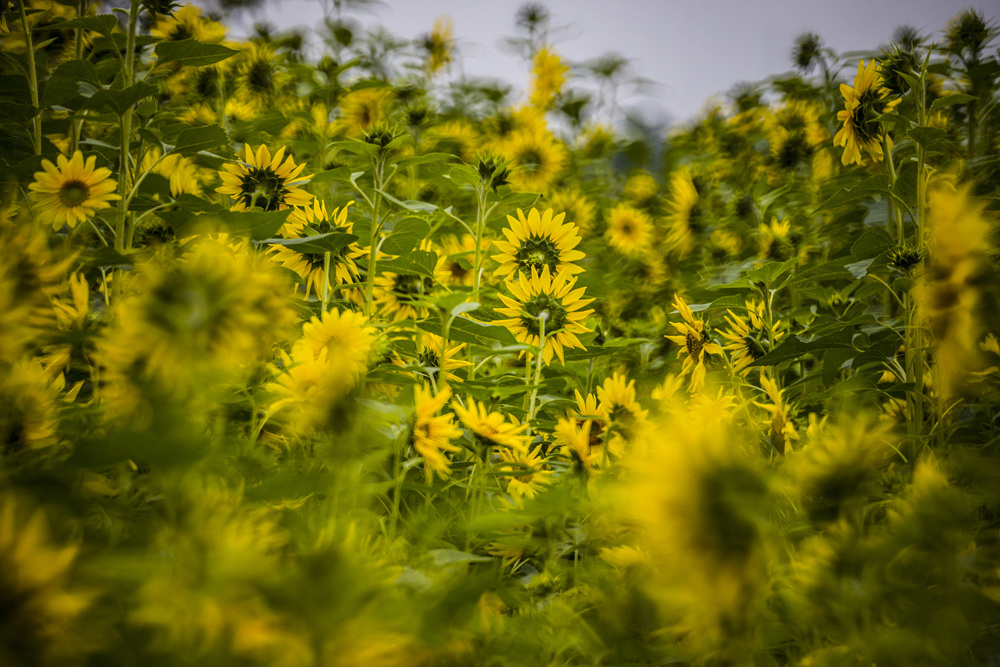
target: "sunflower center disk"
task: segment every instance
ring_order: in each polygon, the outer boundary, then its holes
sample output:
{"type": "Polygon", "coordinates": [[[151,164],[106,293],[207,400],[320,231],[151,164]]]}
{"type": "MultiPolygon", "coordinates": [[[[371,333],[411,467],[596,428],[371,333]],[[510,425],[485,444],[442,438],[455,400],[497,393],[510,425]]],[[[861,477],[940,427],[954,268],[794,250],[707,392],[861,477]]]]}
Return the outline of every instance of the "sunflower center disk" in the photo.
{"type": "Polygon", "coordinates": [[[89,188],[85,183],[76,180],[66,182],[60,189],[59,196],[61,203],[68,207],[74,207],[82,204],[89,198],[89,188]]]}
{"type": "Polygon", "coordinates": [[[288,191],[286,187],[286,180],[276,174],[269,168],[254,167],[249,169],[247,174],[242,178],[241,194],[238,199],[248,208],[255,206],[261,207],[265,211],[277,211],[284,203],[284,198],[288,191]]]}
{"type": "Polygon", "coordinates": [[[553,275],[560,264],[560,254],[552,240],[546,237],[533,236],[523,240],[521,247],[517,249],[516,259],[519,266],[529,270],[532,266],[541,271],[544,266],[548,266],[553,275]]]}
{"type": "Polygon", "coordinates": [[[523,306],[523,311],[527,316],[522,315],[521,320],[522,325],[531,335],[541,336],[541,317],[544,312],[546,316],[544,328],[546,336],[557,332],[563,329],[566,323],[567,310],[559,301],[546,294],[539,294],[532,300],[525,302],[523,306]]]}
{"type": "Polygon", "coordinates": [[[688,333],[685,338],[687,350],[691,358],[696,361],[700,360],[701,355],[704,343],[707,339],[703,333],[701,337],[697,337],[690,333],[688,333]]]}

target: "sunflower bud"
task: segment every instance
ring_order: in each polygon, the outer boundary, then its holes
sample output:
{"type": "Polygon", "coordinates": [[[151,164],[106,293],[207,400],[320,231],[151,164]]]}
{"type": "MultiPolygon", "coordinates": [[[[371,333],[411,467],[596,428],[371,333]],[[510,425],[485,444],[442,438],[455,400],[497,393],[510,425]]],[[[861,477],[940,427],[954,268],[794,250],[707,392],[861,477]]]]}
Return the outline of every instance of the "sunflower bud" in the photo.
{"type": "Polygon", "coordinates": [[[480,156],[477,167],[482,183],[496,192],[500,186],[508,184],[508,161],[489,153],[484,156],[480,156]]]}

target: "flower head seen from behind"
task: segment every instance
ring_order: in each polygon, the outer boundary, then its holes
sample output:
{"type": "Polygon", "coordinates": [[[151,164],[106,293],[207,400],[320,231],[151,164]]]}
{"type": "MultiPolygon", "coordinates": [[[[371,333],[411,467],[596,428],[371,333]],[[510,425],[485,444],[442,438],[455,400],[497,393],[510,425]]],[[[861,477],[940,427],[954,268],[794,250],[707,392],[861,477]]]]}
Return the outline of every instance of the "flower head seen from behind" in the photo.
{"type": "Polygon", "coordinates": [[[552,277],[549,267],[545,266],[540,273],[532,266],[530,279],[522,273],[518,279],[507,283],[511,296],[500,294],[505,307],[496,309],[498,313],[508,315],[509,319],[497,320],[495,324],[509,328],[519,342],[540,347],[544,335],[544,346],[541,353],[543,361],[548,365],[554,353],[565,364],[564,348],[585,348],[576,335],[590,331],[584,324],[593,310],[579,310],[594,300],[582,298],[586,288],[573,289],[576,282],[565,270],[552,277]]]}
{"type": "Polygon", "coordinates": [[[66,225],[72,228],[92,217],[98,210],[111,207],[110,202],[121,198],[115,192],[118,186],[117,182],[110,178],[112,170],[102,167],[96,169],[96,155],[85,159],[80,151],[76,151],[70,159],[60,154],[55,165],[49,160],[42,160],[43,171],[35,173],[35,179],[29,186],[29,198],[35,202],[35,210],[39,220],[57,230],[66,225]]]}
{"type": "Polygon", "coordinates": [[[237,211],[248,211],[255,207],[268,211],[277,211],[295,207],[306,207],[311,201],[313,196],[302,188],[309,178],[300,176],[306,165],[296,165],[291,155],[286,157],[284,146],[272,156],[266,145],[260,145],[255,152],[248,143],[244,150],[243,158],[234,163],[224,164],[221,176],[223,185],[215,190],[220,193],[230,195],[235,201],[232,208],[237,211]]]}
{"type": "Polygon", "coordinates": [[[538,209],[531,209],[526,217],[519,208],[516,217],[507,215],[509,226],[502,230],[507,240],[494,242],[499,253],[492,258],[501,264],[496,271],[496,277],[517,278],[518,274],[526,275],[532,270],[548,269],[553,275],[565,271],[571,275],[584,270],[575,263],[585,257],[584,252],[574,249],[581,241],[576,224],[564,222],[565,213],[555,214],[550,208],[540,215],[538,209]]]}
{"type": "Polygon", "coordinates": [[[886,102],[885,98],[889,93],[882,85],[882,78],[877,69],[877,61],[873,58],[866,67],[863,60],[859,61],[859,66],[853,87],[842,83],[840,88],[845,100],[845,109],[838,112],[838,120],[843,122],[843,126],[834,137],[834,145],[845,147],[841,162],[846,166],[852,164],[864,165],[863,151],[867,152],[873,161],[877,162],[883,160],[883,150],[882,143],[884,136],[890,149],[892,144],[880,122],[875,118],[898,102],[886,102]]]}
{"type": "Polygon", "coordinates": [[[564,64],[557,53],[548,47],[543,47],[536,52],[533,58],[531,104],[539,109],[547,109],[553,106],[557,98],[561,94],[566,81],[566,74],[569,70],[568,66],[564,64]]]}

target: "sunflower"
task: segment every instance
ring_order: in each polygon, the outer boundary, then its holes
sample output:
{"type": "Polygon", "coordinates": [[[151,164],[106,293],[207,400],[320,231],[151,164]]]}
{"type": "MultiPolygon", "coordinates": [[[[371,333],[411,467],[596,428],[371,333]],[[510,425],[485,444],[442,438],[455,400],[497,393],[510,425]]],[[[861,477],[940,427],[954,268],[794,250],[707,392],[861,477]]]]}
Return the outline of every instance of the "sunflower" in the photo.
{"type": "MultiPolygon", "coordinates": [[[[328,213],[324,202],[314,198],[312,205],[294,209],[279,232],[283,236],[291,239],[307,237],[313,234],[339,233],[352,233],[352,225],[347,219],[348,208],[353,202],[328,213]]],[[[306,300],[313,293],[323,295],[326,258],[326,253],[321,251],[307,252],[279,244],[272,244],[269,250],[275,261],[299,275],[306,286],[306,300]]],[[[356,242],[329,253],[329,267],[331,282],[327,287],[352,284],[358,282],[359,274],[356,260],[364,256],[364,251],[356,242]]]]}
{"type": "Polygon", "coordinates": [[[573,289],[577,279],[564,270],[552,278],[549,267],[545,266],[540,274],[532,266],[530,279],[521,273],[518,279],[507,282],[507,287],[513,298],[500,293],[500,298],[506,307],[497,309],[498,313],[508,315],[510,319],[496,320],[495,325],[507,327],[516,337],[519,342],[529,345],[540,346],[544,326],[544,346],[541,353],[543,361],[548,365],[554,352],[564,365],[564,347],[584,349],[576,334],[591,331],[583,325],[594,310],[579,310],[594,300],[582,298],[586,288],[573,289]]]}
{"type": "Polygon", "coordinates": [[[544,110],[552,108],[566,83],[566,74],[569,70],[568,66],[564,64],[557,53],[548,47],[544,47],[536,50],[533,60],[530,102],[532,106],[544,110]]]}
{"type": "Polygon", "coordinates": [[[648,251],[652,237],[652,221],[646,213],[628,204],[623,203],[614,207],[608,214],[606,238],[609,244],[624,255],[631,257],[641,256],[648,251]]]}
{"type": "Polygon", "coordinates": [[[0,633],[0,653],[8,664],[34,665],[81,664],[87,661],[85,655],[101,645],[94,642],[93,618],[86,613],[94,598],[94,593],[79,589],[72,582],[80,545],[57,542],[53,537],[52,522],[41,507],[34,507],[22,496],[6,491],[0,497],[0,560],[4,565],[0,570],[0,601],[6,618],[0,633]]]}
{"type": "Polygon", "coordinates": [[[498,466],[507,478],[507,491],[514,499],[516,503],[520,503],[524,498],[534,498],[544,486],[552,482],[553,471],[547,468],[547,457],[543,456],[539,448],[528,449],[527,447],[505,448],[500,449],[499,454],[501,461],[498,466]]]}
{"type": "MultiPolygon", "coordinates": [[[[463,379],[455,374],[456,370],[469,366],[471,363],[459,358],[466,346],[466,343],[456,343],[449,340],[446,345],[440,336],[426,332],[420,332],[413,347],[404,341],[404,346],[410,350],[405,355],[406,359],[397,352],[392,363],[402,366],[409,366],[409,370],[414,372],[417,377],[445,384],[449,382],[459,383],[463,379]],[[439,379],[439,372],[444,370],[444,380],[439,379]],[[441,358],[442,348],[444,352],[443,363],[441,358]]],[[[401,340],[396,338],[397,344],[401,340]]]]}
{"type": "Polygon", "coordinates": [[[300,176],[306,165],[295,165],[292,156],[285,157],[285,147],[280,148],[273,157],[265,145],[259,146],[256,152],[246,143],[243,160],[223,165],[224,172],[220,174],[223,184],[215,192],[229,195],[236,200],[232,208],[237,211],[248,211],[255,207],[268,211],[284,210],[294,206],[307,207],[313,196],[301,188],[309,178],[300,176]]]}
{"type": "Polygon", "coordinates": [[[0,413],[0,439],[3,454],[7,456],[29,450],[45,448],[59,443],[59,407],[65,387],[64,374],[59,373],[52,377],[40,363],[33,359],[22,358],[5,368],[0,384],[0,395],[4,408],[0,413]]]}
{"type": "Polygon", "coordinates": [[[510,182],[517,190],[547,194],[567,162],[567,151],[563,144],[549,131],[545,127],[535,130],[526,128],[513,133],[509,140],[496,148],[497,152],[511,160],[510,182]]]}
{"type": "Polygon", "coordinates": [[[420,45],[426,53],[425,69],[429,77],[433,75],[452,62],[455,45],[453,34],[453,23],[450,17],[443,16],[435,19],[432,32],[421,39],[420,45]]]}
{"type": "Polygon", "coordinates": [[[557,212],[563,213],[576,224],[581,235],[587,235],[591,230],[595,214],[595,206],[586,195],[577,188],[561,188],[552,194],[549,201],[552,209],[557,212]]]}
{"type": "Polygon", "coordinates": [[[353,91],[344,96],[339,103],[340,116],[335,123],[338,134],[359,138],[378,124],[388,120],[390,112],[390,105],[393,99],[393,92],[387,88],[366,88],[353,91]]]}
{"type": "Polygon", "coordinates": [[[163,151],[156,147],[145,153],[139,167],[140,173],[151,171],[169,180],[171,195],[176,198],[182,194],[202,195],[201,184],[203,174],[192,158],[171,154],[161,158],[163,151]]]}
{"type": "Polygon", "coordinates": [[[509,226],[501,230],[508,241],[495,241],[495,246],[501,253],[492,257],[501,264],[494,275],[515,279],[531,270],[547,269],[553,274],[564,272],[571,275],[584,271],[574,263],[586,257],[584,253],[574,249],[580,242],[577,225],[570,223],[564,223],[565,213],[554,215],[552,209],[547,209],[543,215],[533,208],[526,217],[522,210],[518,209],[517,218],[507,215],[509,226]]]}
{"type": "Polygon", "coordinates": [[[754,402],[771,415],[765,422],[769,427],[769,433],[773,448],[780,454],[785,454],[786,446],[793,440],[797,440],[799,436],[794,424],[790,418],[790,407],[783,399],[782,391],[776,381],[762,374],[760,379],[761,387],[771,402],[767,403],[754,402]]]}
{"type": "Polygon", "coordinates": [[[413,274],[386,272],[376,278],[373,293],[373,301],[379,305],[381,313],[394,322],[410,319],[414,320],[426,317],[427,313],[426,307],[417,303],[424,295],[429,295],[433,292],[435,285],[433,280],[424,276],[413,274]]]}
{"type": "Polygon", "coordinates": [[[759,228],[761,248],[761,259],[784,261],[789,259],[797,253],[796,242],[797,235],[792,232],[790,218],[778,221],[777,217],[773,217],[769,225],[760,224],[759,228]]]}
{"type": "Polygon", "coordinates": [[[860,151],[865,150],[874,162],[883,160],[883,136],[890,150],[893,142],[887,135],[877,116],[896,106],[900,100],[886,101],[889,91],[882,86],[883,80],[877,69],[877,59],[871,59],[867,66],[860,60],[853,87],[841,83],[840,90],[845,99],[845,109],[838,112],[837,119],[843,122],[843,126],[834,137],[834,145],[844,147],[842,162],[845,166],[851,164],[864,165],[864,160],[860,151]]]}
{"type": "Polygon", "coordinates": [[[608,451],[617,457],[624,453],[626,446],[637,441],[649,426],[648,411],[643,409],[636,399],[635,380],[626,382],[625,376],[615,372],[612,377],[605,380],[602,386],[597,388],[598,407],[599,413],[605,422],[610,439],[608,443],[608,451]]]}
{"type": "Polygon", "coordinates": [[[518,432],[525,430],[527,424],[518,424],[516,420],[499,412],[489,411],[485,404],[471,399],[467,408],[456,402],[452,403],[452,408],[464,427],[468,429],[474,441],[481,446],[484,454],[488,453],[494,448],[504,448],[526,450],[531,437],[518,432]]]}
{"type": "Polygon", "coordinates": [[[677,357],[685,355],[681,375],[690,375],[690,390],[696,394],[703,387],[706,373],[704,363],[706,355],[723,353],[722,347],[710,341],[703,322],[695,319],[689,306],[679,296],[675,296],[673,304],[683,317],[684,323],[671,323],[678,331],[678,335],[664,337],[681,346],[677,357]]]}
{"type": "Polygon", "coordinates": [[[636,207],[645,210],[651,210],[657,205],[659,194],[659,185],[654,176],[647,171],[639,170],[629,175],[623,188],[622,195],[627,201],[636,207]]]}
{"type": "MultiPolygon", "coordinates": [[[[465,234],[461,237],[450,236],[443,238],[441,250],[438,254],[439,258],[435,270],[435,277],[440,284],[473,286],[474,279],[475,237],[470,234],[465,234]]],[[[488,239],[482,239],[480,244],[483,252],[487,251],[490,243],[488,239]]]]}
{"type": "Polygon", "coordinates": [[[466,163],[475,164],[477,154],[482,144],[481,138],[474,125],[465,119],[454,119],[434,126],[427,130],[423,138],[431,152],[445,152],[455,156],[466,163]]]}
{"type": "Polygon", "coordinates": [[[222,24],[201,15],[201,9],[189,4],[177,10],[171,15],[158,17],[155,25],[150,28],[150,35],[163,40],[178,41],[194,39],[202,43],[220,43],[225,39],[226,29],[222,24]]]}
{"type": "Polygon", "coordinates": [[[237,81],[239,95],[257,106],[268,106],[272,105],[285,86],[288,76],[280,66],[272,46],[262,43],[256,43],[248,46],[243,56],[237,81]]]}
{"type": "Polygon", "coordinates": [[[93,216],[97,210],[111,207],[110,202],[121,199],[115,192],[119,184],[111,178],[111,170],[103,167],[95,169],[96,156],[90,156],[85,161],[82,153],[77,150],[69,160],[63,154],[57,157],[57,166],[48,160],[41,161],[44,171],[35,173],[35,179],[29,186],[29,198],[35,202],[35,210],[39,220],[57,230],[67,225],[71,228],[93,216]]]}
{"type": "Polygon", "coordinates": [[[671,197],[668,207],[669,212],[667,218],[670,229],[667,238],[668,245],[675,253],[682,257],[687,255],[693,250],[698,235],[703,227],[703,213],[700,203],[700,196],[689,170],[681,168],[671,176],[670,187],[671,197]]]}
{"type": "Polygon", "coordinates": [[[368,357],[377,337],[377,331],[368,325],[366,318],[360,312],[331,310],[323,313],[321,317],[313,316],[310,321],[303,325],[302,340],[306,341],[315,356],[325,349],[331,357],[337,356],[346,362],[352,374],[356,377],[361,375],[368,368],[368,357]]]}
{"type": "Polygon", "coordinates": [[[318,427],[336,427],[342,425],[336,407],[354,385],[358,376],[358,361],[350,354],[329,345],[316,349],[315,340],[301,339],[293,345],[291,355],[281,352],[281,366],[269,366],[276,378],[265,387],[276,398],[267,408],[268,417],[275,417],[288,430],[294,433],[306,434],[318,427]]]}
{"type": "Polygon", "coordinates": [[[451,397],[451,390],[446,387],[434,397],[426,387],[416,386],[414,390],[415,407],[413,420],[410,430],[410,443],[424,460],[426,476],[429,482],[435,473],[443,479],[449,476],[451,471],[451,463],[445,453],[459,451],[459,447],[450,443],[450,440],[461,436],[461,432],[452,422],[454,414],[436,415],[451,397]]]}
{"type": "Polygon", "coordinates": [[[735,370],[744,375],[749,374],[751,365],[774,347],[783,335],[779,329],[781,321],[774,322],[769,331],[765,326],[764,307],[763,302],[749,302],[746,307],[748,322],[746,318],[735,314],[729,309],[726,319],[731,328],[720,335],[731,343],[723,347],[731,352],[735,370]]]}

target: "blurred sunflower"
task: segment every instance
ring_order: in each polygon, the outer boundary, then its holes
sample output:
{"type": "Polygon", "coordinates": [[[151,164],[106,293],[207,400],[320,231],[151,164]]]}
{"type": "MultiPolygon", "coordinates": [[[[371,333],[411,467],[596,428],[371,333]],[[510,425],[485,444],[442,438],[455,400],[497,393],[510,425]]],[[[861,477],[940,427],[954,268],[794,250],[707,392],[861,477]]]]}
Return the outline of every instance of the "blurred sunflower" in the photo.
{"type": "Polygon", "coordinates": [[[111,202],[121,198],[115,192],[119,184],[111,178],[111,170],[103,167],[96,168],[96,156],[90,156],[85,160],[81,152],[77,150],[69,160],[63,154],[57,157],[57,166],[48,160],[41,160],[44,171],[35,173],[34,180],[29,186],[29,198],[33,201],[38,220],[44,224],[50,224],[57,231],[67,224],[71,228],[93,216],[97,210],[109,208],[111,202]]]}
{"type": "Polygon", "coordinates": [[[718,344],[710,341],[703,322],[695,319],[692,311],[680,296],[675,296],[673,304],[683,317],[683,323],[671,323],[678,331],[678,335],[664,337],[681,346],[677,357],[685,355],[681,375],[690,375],[690,392],[695,393],[700,391],[704,384],[706,373],[704,362],[707,355],[714,354],[722,355],[723,349],[718,344]]]}
{"type": "MultiPolygon", "coordinates": [[[[0,401],[4,407],[0,414],[0,441],[3,455],[8,456],[26,451],[49,447],[59,443],[59,410],[65,387],[65,378],[61,372],[53,376],[35,359],[21,359],[5,367],[0,382],[0,401]]],[[[75,396],[76,387],[70,399],[75,396]]]]}
{"type": "Polygon", "coordinates": [[[414,390],[414,414],[409,433],[409,442],[423,459],[425,474],[429,482],[435,473],[443,479],[451,475],[451,463],[445,453],[460,451],[459,447],[449,441],[461,436],[461,432],[452,422],[454,414],[437,415],[451,397],[451,390],[446,387],[434,397],[426,387],[416,386],[414,390]]]}
{"type": "Polygon", "coordinates": [[[84,664],[86,655],[100,646],[98,627],[83,618],[95,595],[73,585],[73,572],[80,550],[79,545],[59,544],[52,539],[49,519],[41,508],[32,508],[24,498],[6,491],[0,498],[0,585],[0,607],[3,611],[3,623],[0,627],[0,662],[9,665],[57,665],[84,664]]]}
{"type": "Polygon", "coordinates": [[[632,445],[640,438],[651,425],[648,419],[648,411],[642,408],[636,399],[635,380],[626,381],[625,375],[615,372],[611,378],[607,378],[602,385],[597,388],[598,410],[605,422],[607,432],[610,437],[608,444],[608,451],[617,457],[623,455],[627,446],[632,445]]]}
{"type": "Polygon", "coordinates": [[[453,35],[453,23],[450,17],[444,16],[435,19],[432,32],[421,39],[419,44],[426,53],[425,68],[429,78],[451,63],[455,46],[455,41],[453,35]]]}
{"type": "Polygon", "coordinates": [[[790,407],[784,400],[783,394],[776,380],[761,374],[760,381],[762,389],[770,400],[770,403],[754,403],[771,414],[770,418],[765,422],[769,427],[769,434],[772,446],[777,453],[785,454],[787,448],[791,446],[791,441],[799,439],[799,435],[793,421],[790,417],[790,407]]]}
{"type": "Polygon", "coordinates": [[[314,340],[298,340],[293,346],[291,354],[281,353],[280,358],[281,364],[269,366],[275,380],[266,385],[265,389],[275,397],[267,407],[267,417],[281,423],[284,429],[295,434],[307,434],[317,428],[327,427],[336,428],[342,425],[337,406],[356,383],[358,366],[357,359],[350,351],[343,351],[328,345],[317,349],[314,340]]]}
{"type": "Polygon", "coordinates": [[[475,164],[477,154],[482,144],[482,139],[472,122],[462,118],[447,121],[430,127],[423,136],[423,140],[431,151],[450,153],[468,164],[475,164]]]}
{"type": "Polygon", "coordinates": [[[156,18],[156,22],[150,29],[150,35],[163,40],[178,41],[193,39],[199,42],[213,44],[222,42],[225,38],[226,32],[225,26],[207,17],[203,17],[201,8],[188,4],[169,15],[161,15],[156,18]]]}
{"type": "Polygon", "coordinates": [[[473,439],[481,446],[483,455],[487,455],[494,449],[508,448],[526,450],[531,438],[521,432],[526,428],[528,424],[518,424],[516,420],[500,412],[490,411],[485,404],[470,399],[467,408],[457,402],[453,402],[452,408],[464,427],[468,429],[473,439]]]}
{"type": "Polygon", "coordinates": [[[497,309],[498,313],[508,315],[509,319],[498,320],[493,324],[506,327],[513,333],[519,342],[535,346],[540,346],[544,327],[544,346],[542,350],[542,360],[547,364],[551,362],[553,353],[564,363],[564,347],[584,349],[576,334],[591,331],[584,324],[593,310],[579,310],[594,300],[583,298],[585,288],[572,289],[577,281],[565,270],[552,277],[549,267],[545,266],[540,273],[532,266],[530,279],[521,273],[518,279],[507,282],[507,286],[512,296],[498,295],[506,307],[497,309]]]}
{"type": "Polygon", "coordinates": [[[265,211],[276,211],[294,207],[307,207],[313,196],[301,188],[308,181],[308,177],[299,177],[306,165],[296,165],[292,156],[285,157],[285,147],[280,148],[272,157],[267,147],[261,144],[255,153],[249,144],[245,144],[243,159],[223,165],[223,171],[220,175],[223,185],[215,189],[217,193],[230,195],[234,199],[233,210],[246,212],[257,206],[265,211]]]}
{"type": "Polygon", "coordinates": [[[769,225],[760,224],[759,229],[761,249],[760,258],[767,260],[783,261],[793,258],[797,252],[796,234],[792,231],[791,220],[786,218],[780,221],[774,216],[769,225]]]}
{"type": "Polygon", "coordinates": [[[566,417],[559,419],[553,433],[553,444],[562,449],[573,461],[577,469],[589,475],[608,462],[608,450],[605,446],[605,440],[607,427],[605,417],[598,408],[597,399],[592,393],[585,396],[577,389],[575,395],[577,405],[575,410],[568,411],[566,417]]]}
{"type": "Polygon", "coordinates": [[[585,236],[591,231],[595,214],[595,205],[585,194],[575,187],[565,187],[553,192],[549,200],[552,210],[558,213],[565,213],[567,218],[577,225],[581,236],[585,236]]]}
{"type": "MultiPolygon", "coordinates": [[[[470,234],[465,234],[460,237],[448,236],[442,239],[438,262],[435,268],[435,277],[441,284],[473,286],[474,279],[475,237],[470,234]]],[[[489,247],[490,241],[482,238],[481,249],[484,254],[489,247]]]]}
{"type": "Polygon", "coordinates": [[[509,226],[502,229],[507,241],[494,241],[499,254],[492,256],[500,265],[495,272],[495,276],[515,279],[531,270],[547,269],[553,274],[565,272],[570,275],[582,272],[582,268],[574,263],[586,257],[584,253],[574,249],[580,242],[577,225],[564,222],[565,213],[554,214],[552,209],[547,209],[543,215],[533,208],[526,217],[521,209],[517,210],[517,218],[507,215],[509,226]]]}
{"type": "Polygon", "coordinates": [[[338,357],[347,364],[352,374],[357,377],[364,373],[368,366],[368,358],[377,337],[377,330],[369,325],[363,314],[347,310],[342,311],[331,310],[322,313],[320,317],[313,316],[308,322],[303,325],[302,340],[306,341],[314,356],[318,356],[321,350],[325,349],[330,357],[338,357]]]}
{"type": "Polygon", "coordinates": [[[504,447],[499,450],[500,461],[497,466],[507,478],[507,492],[518,502],[525,498],[529,499],[535,497],[543,487],[553,482],[553,471],[547,468],[548,458],[543,455],[538,447],[533,448],[521,447],[512,448],[504,447]]]}
{"type": "Polygon", "coordinates": [[[659,185],[653,175],[642,169],[630,174],[622,190],[622,196],[630,203],[636,207],[650,212],[657,204],[659,193],[659,185]]]}
{"type": "MultiPolygon", "coordinates": [[[[293,209],[279,233],[288,239],[305,238],[314,234],[351,233],[353,226],[347,219],[348,209],[352,202],[329,213],[324,202],[314,198],[312,205],[293,209]]],[[[269,246],[269,251],[277,262],[300,276],[306,287],[305,298],[309,299],[310,294],[322,295],[324,291],[324,281],[326,274],[326,251],[304,252],[295,248],[275,243],[269,246]]],[[[354,242],[329,253],[329,276],[331,281],[327,288],[339,285],[349,285],[359,281],[359,273],[356,260],[364,256],[364,250],[354,242]]]]}
{"type": "Polygon", "coordinates": [[[567,151],[563,144],[546,129],[531,130],[526,128],[514,133],[507,142],[497,148],[497,152],[511,160],[510,182],[517,190],[547,194],[567,162],[567,151]]]}
{"type": "Polygon", "coordinates": [[[837,119],[843,122],[843,126],[834,137],[834,145],[844,147],[842,162],[845,166],[851,164],[864,165],[864,159],[860,151],[866,151],[873,161],[878,162],[883,159],[883,137],[891,150],[893,141],[886,134],[881,122],[876,119],[879,115],[896,106],[901,100],[886,101],[889,91],[882,86],[883,80],[877,69],[877,60],[873,58],[867,66],[860,60],[853,87],[841,83],[840,89],[845,101],[845,109],[838,112],[837,119]]]}
{"type": "MultiPolygon", "coordinates": [[[[421,332],[416,341],[415,355],[412,362],[417,368],[416,375],[444,385],[450,382],[457,383],[463,380],[455,374],[456,370],[470,366],[471,362],[459,358],[466,345],[449,340],[446,345],[440,336],[426,332],[421,332]],[[443,371],[443,380],[439,374],[443,371]],[[444,356],[442,361],[442,348],[444,356]]],[[[405,365],[404,358],[397,355],[394,363],[405,365]]]]}
{"type": "Polygon", "coordinates": [[[566,75],[569,71],[569,67],[563,63],[558,54],[549,47],[542,47],[536,51],[533,57],[530,101],[531,105],[539,109],[546,110],[551,109],[566,83],[566,75]]]}
{"type": "Polygon", "coordinates": [[[394,322],[410,319],[414,320],[426,317],[428,311],[424,305],[417,303],[424,295],[430,295],[434,290],[435,282],[429,278],[413,274],[386,272],[376,278],[373,293],[373,299],[382,314],[394,322]]]}
{"type": "Polygon", "coordinates": [[[704,225],[699,193],[688,169],[680,169],[671,176],[669,189],[670,198],[666,220],[670,229],[667,238],[668,247],[681,257],[685,256],[693,250],[698,236],[704,225]]]}
{"type": "Polygon", "coordinates": [[[390,105],[393,99],[393,92],[387,88],[366,88],[349,92],[339,101],[339,117],[334,123],[339,134],[359,138],[378,124],[388,120],[390,112],[390,105]]]}
{"type": "Polygon", "coordinates": [[[749,374],[751,364],[771,350],[784,335],[780,330],[781,320],[774,322],[770,332],[765,326],[764,303],[751,301],[746,304],[746,318],[735,314],[729,309],[726,319],[731,328],[721,333],[722,337],[731,342],[723,348],[732,352],[732,358],[735,370],[744,375],[749,374]]]}
{"type": "Polygon", "coordinates": [[[271,45],[264,43],[254,43],[248,45],[242,55],[237,80],[237,96],[256,107],[273,106],[288,80],[288,76],[280,65],[278,57],[271,45]]]}
{"type": "Polygon", "coordinates": [[[644,254],[648,251],[652,238],[652,222],[648,215],[641,210],[628,204],[622,203],[609,210],[606,237],[608,243],[623,254],[630,257],[636,257],[644,254]]]}

